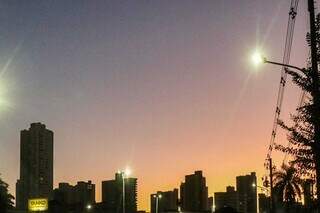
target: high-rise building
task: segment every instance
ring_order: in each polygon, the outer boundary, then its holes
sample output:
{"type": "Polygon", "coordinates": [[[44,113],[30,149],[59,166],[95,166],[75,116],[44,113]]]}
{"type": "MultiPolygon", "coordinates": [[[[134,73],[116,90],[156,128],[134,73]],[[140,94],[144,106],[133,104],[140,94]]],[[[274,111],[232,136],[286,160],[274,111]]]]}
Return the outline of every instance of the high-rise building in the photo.
{"type": "Polygon", "coordinates": [[[108,211],[116,213],[121,213],[123,208],[123,196],[124,194],[125,200],[125,212],[128,213],[136,213],[137,209],[137,178],[125,178],[123,179],[123,173],[116,173],[115,178],[114,180],[103,181],[102,184],[102,204],[105,211],[108,211]],[[123,182],[124,180],[124,185],[125,193],[123,194],[123,182]]]}
{"type": "Polygon", "coordinates": [[[238,195],[239,202],[238,205],[238,210],[239,212],[248,213],[257,213],[257,187],[253,187],[255,183],[256,185],[257,183],[256,174],[257,173],[253,172],[251,174],[243,176],[237,176],[236,179],[236,183],[238,195]]]}
{"type": "Polygon", "coordinates": [[[159,191],[155,194],[151,194],[150,198],[151,202],[151,213],[156,213],[156,206],[158,201],[158,212],[169,212],[178,211],[178,189],[174,189],[173,191],[167,191],[163,192],[159,191]]]}
{"type": "Polygon", "coordinates": [[[20,136],[20,177],[16,185],[16,204],[17,208],[21,210],[26,210],[27,206],[28,199],[33,198],[48,198],[51,193],[53,189],[53,131],[46,129],[46,125],[39,123],[32,123],[28,130],[22,130],[20,136]]]}
{"type": "Polygon", "coordinates": [[[208,188],[206,185],[206,180],[204,176],[203,178],[202,171],[195,171],[195,173],[190,175],[185,176],[185,182],[181,184],[180,188],[181,210],[184,211],[205,211],[209,210],[208,201],[208,188]]]}
{"type": "Polygon", "coordinates": [[[216,192],[214,195],[215,205],[215,209],[218,210],[225,207],[230,207],[234,209],[235,210],[237,210],[238,200],[238,194],[236,190],[235,192],[235,187],[231,186],[229,186],[226,188],[226,192],[216,192]]]}

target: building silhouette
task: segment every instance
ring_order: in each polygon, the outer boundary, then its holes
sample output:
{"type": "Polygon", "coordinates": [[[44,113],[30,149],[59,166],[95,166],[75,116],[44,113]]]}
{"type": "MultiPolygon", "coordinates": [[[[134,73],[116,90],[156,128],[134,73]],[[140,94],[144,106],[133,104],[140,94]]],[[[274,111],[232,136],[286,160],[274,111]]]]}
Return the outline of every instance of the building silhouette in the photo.
{"type": "Polygon", "coordinates": [[[313,200],[313,189],[314,181],[311,179],[306,179],[303,184],[303,191],[304,205],[308,208],[312,208],[313,200]]]}
{"type": "Polygon", "coordinates": [[[53,131],[46,129],[46,125],[39,123],[32,123],[28,130],[22,130],[20,134],[20,177],[17,181],[16,186],[16,205],[17,209],[22,210],[27,209],[27,205],[28,199],[33,198],[49,198],[49,196],[52,192],[53,188],[53,131]]]}
{"type": "Polygon", "coordinates": [[[156,213],[156,204],[157,200],[156,196],[158,196],[158,212],[167,212],[178,211],[178,189],[174,189],[173,191],[164,191],[166,192],[158,191],[157,193],[153,194],[151,194],[150,199],[151,209],[151,213],[156,213]],[[161,195],[161,198],[159,198],[159,195],[161,195]]]}
{"type": "Polygon", "coordinates": [[[238,210],[238,194],[234,187],[232,186],[227,186],[226,188],[226,192],[218,192],[214,193],[215,207],[216,211],[217,210],[221,209],[225,207],[230,207],[236,210],[237,208],[238,210]]]}
{"type": "Polygon", "coordinates": [[[59,183],[59,188],[55,189],[53,195],[53,200],[56,201],[57,205],[65,211],[79,213],[77,212],[82,212],[86,211],[86,206],[95,204],[95,184],[94,184],[90,181],[86,182],[82,181],[79,181],[75,186],[71,185],[68,183],[59,183]]]}
{"type": "Polygon", "coordinates": [[[270,211],[270,197],[265,195],[266,194],[260,193],[258,194],[259,208],[259,212],[265,213],[269,213],[270,211]]]}
{"type": "Polygon", "coordinates": [[[243,176],[237,176],[236,179],[236,185],[238,196],[239,201],[238,206],[238,210],[239,212],[248,213],[257,213],[257,187],[254,187],[254,185],[252,185],[257,183],[256,174],[257,173],[253,172],[251,174],[243,176]]]}
{"type": "Polygon", "coordinates": [[[180,190],[180,196],[181,210],[184,211],[189,211],[193,212],[202,211],[207,211],[209,210],[208,199],[208,188],[206,185],[206,180],[204,176],[203,178],[202,171],[195,171],[195,173],[190,175],[185,176],[185,182],[181,183],[180,190]]]}
{"type": "Polygon", "coordinates": [[[73,204],[77,203],[81,204],[85,206],[86,205],[95,203],[95,184],[94,184],[90,181],[86,182],[82,181],[80,181],[74,186],[73,186],[67,183],[59,183],[59,187],[58,190],[63,193],[63,195],[65,203],[69,204],[73,204]]]}
{"type": "Polygon", "coordinates": [[[123,181],[125,182],[125,209],[126,213],[136,213],[137,209],[137,178],[125,178],[123,179],[123,173],[116,173],[115,178],[114,180],[103,181],[102,184],[102,203],[100,204],[104,210],[104,211],[109,212],[118,213],[122,212],[123,206],[123,181]]]}

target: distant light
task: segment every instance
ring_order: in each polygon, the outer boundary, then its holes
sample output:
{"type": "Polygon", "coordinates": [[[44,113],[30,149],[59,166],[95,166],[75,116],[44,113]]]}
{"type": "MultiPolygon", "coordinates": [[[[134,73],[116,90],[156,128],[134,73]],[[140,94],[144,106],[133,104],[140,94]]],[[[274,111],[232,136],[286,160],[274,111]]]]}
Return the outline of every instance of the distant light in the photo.
{"type": "Polygon", "coordinates": [[[131,174],[131,170],[127,167],[124,172],[125,176],[127,177],[131,174]]]}
{"type": "Polygon", "coordinates": [[[255,182],[254,184],[253,182],[252,187],[254,187],[255,189],[256,185],[255,182]]]}
{"type": "Polygon", "coordinates": [[[264,59],[262,55],[259,51],[256,51],[252,54],[251,59],[252,63],[256,66],[260,65],[260,64],[264,63],[264,59]]]}
{"type": "Polygon", "coordinates": [[[88,204],[86,208],[89,210],[92,209],[92,205],[88,204]]]}
{"type": "Polygon", "coordinates": [[[160,198],[162,198],[162,195],[160,194],[157,196],[160,198]]]}

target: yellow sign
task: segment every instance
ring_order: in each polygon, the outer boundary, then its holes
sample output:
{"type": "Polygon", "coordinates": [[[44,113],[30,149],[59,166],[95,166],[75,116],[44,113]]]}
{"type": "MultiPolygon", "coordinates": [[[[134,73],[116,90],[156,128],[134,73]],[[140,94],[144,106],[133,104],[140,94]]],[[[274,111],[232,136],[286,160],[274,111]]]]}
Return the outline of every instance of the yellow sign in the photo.
{"type": "Polygon", "coordinates": [[[48,210],[48,199],[42,198],[38,199],[29,199],[28,202],[28,210],[31,211],[44,211],[48,210]]]}

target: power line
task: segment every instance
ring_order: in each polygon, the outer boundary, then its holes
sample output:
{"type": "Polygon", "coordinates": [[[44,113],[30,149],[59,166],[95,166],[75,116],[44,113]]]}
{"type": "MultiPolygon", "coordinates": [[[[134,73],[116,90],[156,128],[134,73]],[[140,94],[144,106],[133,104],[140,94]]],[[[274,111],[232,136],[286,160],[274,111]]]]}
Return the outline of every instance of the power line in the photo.
{"type": "MultiPolygon", "coordinates": [[[[280,85],[279,85],[277,101],[275,113],[273,122],[273,126],[269,145],[266,159],[264,164],[267,169],[269,166],[269,160],[271,157],[273,149],[274,149],[275,139],[277,132],[278,127],[278,123],[280,116],[283,102],[285,87],[286,86],[287,74],[284,67],[282,67],[281,70],[281,74],[280,85]]],[[[282,63],[285,64],[289,64],[292,46],[295,24],[299,0],[291,0],[291,2],[288,21],[287,28],[285,47],[282,63]]]]}

